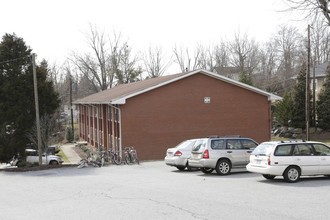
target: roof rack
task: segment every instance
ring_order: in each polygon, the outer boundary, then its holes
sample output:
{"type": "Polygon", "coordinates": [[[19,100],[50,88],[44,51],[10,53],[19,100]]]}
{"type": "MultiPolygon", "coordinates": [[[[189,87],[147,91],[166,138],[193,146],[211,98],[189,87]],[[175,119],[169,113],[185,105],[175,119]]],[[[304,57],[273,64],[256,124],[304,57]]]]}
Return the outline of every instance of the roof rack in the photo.
{"type": "Polygon", "coordinates": [[[219,138],[221,136],[215,135],[211,135],[209,136],[205,137],[207,138],[219,138]]]}
{"type": "Polygon", "coordinates": [[[282,140],[281,139],[280,143],[287,143],[300,142],[306,142],[306,141],[302,139],[303,140],[299,140],[295,139],[293,140],[284,140],[286,141],[282,140]]]}

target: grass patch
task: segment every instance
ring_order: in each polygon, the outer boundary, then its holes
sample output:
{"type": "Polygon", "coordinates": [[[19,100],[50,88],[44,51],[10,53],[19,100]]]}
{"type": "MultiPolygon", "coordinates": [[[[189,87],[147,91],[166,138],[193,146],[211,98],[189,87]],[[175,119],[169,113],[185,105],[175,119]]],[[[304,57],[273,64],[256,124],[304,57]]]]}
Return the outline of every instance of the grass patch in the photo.
{"type": "Polygon", "coordinates": [[[61,148],[60,151],[60,152],[55,155],[61,156],[62,160],[65,162],[70,162],[67,157],[62,150],[61,148]]]}

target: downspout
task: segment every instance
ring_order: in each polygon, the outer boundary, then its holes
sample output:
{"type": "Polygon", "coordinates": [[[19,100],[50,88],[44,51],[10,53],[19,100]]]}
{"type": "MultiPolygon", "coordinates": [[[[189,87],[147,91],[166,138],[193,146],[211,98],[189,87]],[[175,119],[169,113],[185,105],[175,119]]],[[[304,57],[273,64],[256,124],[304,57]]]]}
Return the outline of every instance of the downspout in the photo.
{"type": "Polygon", "coordinates": [[[120,108],[119,108],[115,106],[110,103],[108,104],[115,109],[119,110],[118,111],[118,121],[120,122],[119,125],[119,136],[120,140],[119,143],[119,154],[122,158],[122,139],[121,135],[122,137],[121,125],[122,121],[121,123],[121,113],[120,108]]]}

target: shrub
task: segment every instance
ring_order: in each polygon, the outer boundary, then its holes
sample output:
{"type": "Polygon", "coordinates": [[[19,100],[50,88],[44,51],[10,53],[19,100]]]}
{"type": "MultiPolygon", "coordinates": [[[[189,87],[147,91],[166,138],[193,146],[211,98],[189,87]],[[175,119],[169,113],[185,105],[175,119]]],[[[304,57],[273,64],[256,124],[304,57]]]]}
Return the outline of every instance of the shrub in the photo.
{"type": "Polygon", "coordinates": [[[66,139],[69,143],[73,142],[74,138],[74,133],[73,135],[72,128],[70,127],[66,127],[66,139]]]}

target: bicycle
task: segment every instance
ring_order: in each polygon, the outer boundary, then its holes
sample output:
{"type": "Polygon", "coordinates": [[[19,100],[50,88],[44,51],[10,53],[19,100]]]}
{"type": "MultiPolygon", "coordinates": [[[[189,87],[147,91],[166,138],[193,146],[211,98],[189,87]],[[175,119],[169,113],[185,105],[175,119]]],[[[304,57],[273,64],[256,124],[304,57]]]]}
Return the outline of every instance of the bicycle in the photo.
{"type": "Polygon", "coordinates": [[[116,153],[112,150],[108,150],[108,161],[111,162],[115,163],[116,165],[120,165],[122,163],[122,159],[120,155],[117,153],[116,153]]]}
{"type": "Polygon", "coordinates": [[[102,163],[92,160],[93,156],[93,153],[89,153],[91,154],[87,157],[87,159],[80,160],[82,161],[78,164],[77,168],[89,167],[88,166],[89,164],[95,167],[101,167],[102,165],[102,163]]]}
{"type": "Polygon", "coordinates": [[[124,150],[124,156],[125,162],[126,164],[135,163],[139,164],[139,160],[137,155],[137,151],[133,148],[135,147],[125,147],[124,150]]]}

